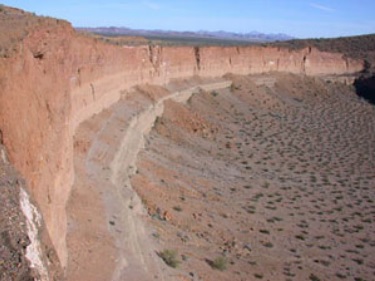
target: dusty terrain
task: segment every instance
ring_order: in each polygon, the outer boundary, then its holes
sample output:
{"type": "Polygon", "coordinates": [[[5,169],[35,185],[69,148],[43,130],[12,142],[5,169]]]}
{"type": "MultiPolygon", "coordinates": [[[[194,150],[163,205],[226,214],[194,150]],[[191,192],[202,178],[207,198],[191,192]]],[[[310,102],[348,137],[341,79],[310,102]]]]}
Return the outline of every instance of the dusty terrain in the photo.
{"type": "Polygon", "coordinates": [[[224,78],[233,82],[230,88],[203,90],[195,86],[218,82],[198,79],[175,82],[166,88],[148,85],[140,86],[124,94],[120,102],[80,125],[75,136],[75,182],[68,206],[68,255],[67,280],[161,280],[371,280],[374,275],[374,218],[375,148],[375,108],[357,96],[353,87],[302,76],[274,73],[266,75],[239,76],[228,75],[224,78]],[[175,101],[171,98],[186,92],[184,99],[175,101]],[[180,89],[193,89],[184,92],[180,89]]]}
{"type": "Polygon", "coordinates": [[[232,89],[197,93],[185,105],[168,101],[163,115],[147,138],[145,150],[141,152],[137,162],[137,171],[131,182],[147,207],[149,215],[148,223],[153,226],[153,239],[160,253],[172,249],[180,263],[175,271],[189,273],[190,280],[372,280],[375,273],[374,209],[375,161],[375,108],[357,97],[351,87],[323,82],[319,79],[288,75],[276,74],[266,76],[230,77],[234,82],[232,89]]]}
{"type": "Polygon", "coordinates": [[[166,85],[174,79],[183,79],[195,76],[210,78],[221,77],[227,73],[242,74],[256,74],[274,71],[284,71],[298,74],[341,76],[352,78],[364,69],[364,61],[360,59],[351,59],[339,53],[321,52],[314,48],[291,50],[287,48],[258,46],[238,47],[224,47],[216,46],[206,47],[122,46],[115,46],[77,33],[68,22],[50,18],[40,17],[18,10],[0,6],[1,34],[0,46],[1,50],[0,63],[0,128],[11,162],[25,179],[31,196],[38,206],[43,217],[49,235],[63,267],[67,266],[68,259],[66,239],[68,230],[66,210],[75,178],[74,169],[74,136],[79,125],[119,101],[123,93],[135,86],[143,84],[166,85]],[[16,26],[13,35],[11,26],[16,26]]]}
{"type": "MultiPolygon", "coordinates": [[[[62,268],[69,280],[120,280],[124,279],[149,280],[153,278],[161,280],[229,278],[269,278],[271,273],[279,276],[278,260],[269,258],[288,250],[272,240],[287,236],[296,249],[305,249],[292,255],[304,257],[302,274],[290,265],[288,274],[316,279],[312,272],[320,262],[312,262],[305,253],[312,249],[306,227],[298,234],[292,226],[303,211],[322,216],[317,222],[307,221],[312,228],[327,231],[327,245],[332,248],[348,238],[345,233],[351,233],[356,249],[338,248],[325,271],[318,267],[324,276],[368,279],[372,259],[352,255],[370,255],[372,249],[370,208],[373,179],[373,107],[358,99],[350,89],[333,81],[349,83],[366,73],[363,83],[358,84],[372,97],[371,56],[360,57],[327,50],[322,51],[310,45],[295,49],[289,47],[273,46],[226,47],[212,46],[185,47],[144,45],[138,46],[115,46],[77,33],[67,21],[43,17],[0,5],[0,143],[6,148],[9,160],[1,171],[3,191],[0,202],[5,211],[0,216],[2,235],[1,270],[2,278],[23,278],[39,275],[41,280],[59,280],[62,268]],[[236,82],[230,92],[206,88],[201,93],[197,85],[213,82],[227,73],[252,76],[259,87],[238,76],[227,76],[236,82]],[[182,89],[191,89],[181,97],[200,92],[184,106],[169,98],[182,89]],[[248,266],[247,254],[253,258],[255,253],[265,254],[268,267],[254,265],[253,259],[248,266]],[[257,75],[271,72],[287,72],[302,76],[297,77],[274,74],[270,77],[257,75]],[[265,246],[259,248],[258,237],[253,233],[254,241],[247,237],[249,231],[258,233],[265,246]],[[316,202],[311,206],[301,199],[304,192],[316,202]],[[168,267],[162,260],[176,267],[176,256],[183,261],[177,270],[168,267]],[[283,220],[277,216],[267,217],[275,205],[283,220]],[[225,204],[231,205],[226,213],[214,214],[225,204]],[[341,187],[342,199],[329,197],[341,187]],[[144,140],[158,115],[155,130],[144,140]],[[320,77],[332,82],[325,83],[305,76],[320,77]],[[34,254],[30,259],[23,259],[30,248],[34,254]],[[208,271],[209,267],[228,268],[222,271],[208,271]],[[285,235],[274,234],[280,229],[286,229],[285,235]],[[263,193],[255,191],[265,185],[263,193]],[[298,248],[295,240],[305,244],[298,248]],[[232,200],[222,204],[224,197],[232,200]],[[179,239],[189,250],[178,244],[179,239]],[[181,186],[188,191],[182,195],[181,186]],[[353,263],[345,266],[347,259],[353,263]],[[339,210],[332,210],[334,203],[339,210]]],[[[364,53],[371,53],[372,44],[364,53]]]]}
{"type": "Polygon", "coordinates": [[[175,280],[164,273],[169,270],[157,256],[151,240],[151,233],[143,221],[147,217],[147,213],[139,198],[132,188],[130,182],[130,176],[136,172],[135,163],[139,152],[144,147],[143,136],[149,132],[157,117],[163,112],[164,104],[167,100],[183,101],[190,97],[192,93],[199,91],[197,85],[206,88],[215,88],[229,87],[230,82],[222,79],[214,79],[204,80],[197,78],[170,84],[169,89],[146,85],[137,87],[131,91],[124,94],[122,98],[118,103],[87,121],[79,127],[75,136],[75,180],[67,211],[69,217],[67,238],[69,259],[66,276],[68,280],[150,280],[154,278],[161,280],[175,280]]]}

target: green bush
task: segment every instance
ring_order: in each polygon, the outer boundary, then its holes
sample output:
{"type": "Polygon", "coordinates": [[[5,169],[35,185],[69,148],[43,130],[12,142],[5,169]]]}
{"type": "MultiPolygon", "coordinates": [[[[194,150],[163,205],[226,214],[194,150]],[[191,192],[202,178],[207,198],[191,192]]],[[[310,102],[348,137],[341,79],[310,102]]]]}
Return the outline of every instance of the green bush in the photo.
{"type": "Polygon", "coordinates": [[[163,251],[158,253],[159,257],[161,257],[164,262],[169,266],[173,268],[177,268],[180,263],[180,262],[177,258],[177,252],[178,251],[174,250],[167,249],[163,251]]]}
{"type": "Polygon", "coordinates": [[[213,269],[217,269],[218,270],[223,271],[227,269],[227,259],[224,257],[222,256],[220,256],[214,259],[210,264],[213,269]]]}

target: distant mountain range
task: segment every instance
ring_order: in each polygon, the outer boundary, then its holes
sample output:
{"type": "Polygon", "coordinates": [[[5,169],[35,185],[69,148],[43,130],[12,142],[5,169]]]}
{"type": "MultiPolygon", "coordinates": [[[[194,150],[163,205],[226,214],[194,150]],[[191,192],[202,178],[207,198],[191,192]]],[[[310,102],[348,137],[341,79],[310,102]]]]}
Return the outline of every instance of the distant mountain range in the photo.
{"type": "Polygon", "coordinates": [[[84,28],[76,28],[77,30],[82,31],[89,32],[102,35],[113,36],[138,36],[147,37],[174,38],[184,38],[207,39],[232,40],[238,41],[251,42],[266,42],[283,41],[290,40],[295,38],[286,34],[279,33],[277,34],[267,34],[254,31],[247,33],[238,33],[222,31],[199,31],[195,32],[187,31],[154,30],[134,29],[123,27],[106,27],[88,28],[82,27],[84,28]]]}

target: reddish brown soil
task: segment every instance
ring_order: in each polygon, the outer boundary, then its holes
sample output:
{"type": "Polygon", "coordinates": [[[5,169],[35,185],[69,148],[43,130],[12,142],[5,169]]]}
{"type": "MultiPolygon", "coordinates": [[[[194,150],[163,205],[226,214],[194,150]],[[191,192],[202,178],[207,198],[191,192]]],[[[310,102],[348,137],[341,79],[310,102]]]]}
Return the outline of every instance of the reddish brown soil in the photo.
{"type": "MultiPolygon", "coordinates": [[[[128,175],[135,172],[134,162],[142,143],[142,134],[140,130],[152,125],[154,120],[143,113],[153,112],[152,108],[160,99],[172,94],[163,87],[144,85],[138,87],[128,94],[124,94],[123,99],[109,109],[104,111],[83,123],[79,128],[75,136],[75,180],[67,211],[69,216],[68,238],[67,239],[69,258],[66,274],[66,280],[76,281],[95,280],[149,280],[153,279],[168,280],[173,279],[164,279],[165,272],[170,271],[158,257],[150,240],[152,231],[143,225],[148,216],[139,199],[128,183],[128,175]]],[[[183,89],[190,83],[178,82],[183,89]]],[[[177,86],[169,85],[172,89],[177,86]]]]}
{"type": "Polygon", "coordinates": [[[167,101],[163,116],[158,121],[147,139],[146,148],[139,154],[137,174],[132,178],[132,184],[142,199],[150,214],[149,223],[154,229],[154,242],[159,251],[175,249],[180,263],[175,273],[187,272],[191,280],[372,280],[375,274],[374,205],[375,167],[375,108],[358,98],[350,87],[339,84],[325,83],[319,79],[288,75],[274,75],[241,77],[230,76],[234,83],[231,89],[195,94],[185,105],[167,101]],[[226,268],[221,271],[214,268],[217,257],[224,257],[226,268]]]}

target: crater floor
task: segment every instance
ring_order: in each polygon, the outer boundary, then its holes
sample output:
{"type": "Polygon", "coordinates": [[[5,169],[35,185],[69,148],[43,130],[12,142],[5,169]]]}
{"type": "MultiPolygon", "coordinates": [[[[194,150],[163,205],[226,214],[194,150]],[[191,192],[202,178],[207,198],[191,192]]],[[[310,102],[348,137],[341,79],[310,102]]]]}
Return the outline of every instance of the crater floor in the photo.
{"type": "Polygon", "coordinates": [[[275,74],[259,76],[228,76],[233,82],[231,89],[196,93],[184,104],[169,101],[165,105],[164,113],[157,121],[146,142],[146,147],[138,156],[136,174],[131,178],[132,185],[149,211],[148,225],[152,226],[153,243],[161,255],[170,249],[174,258],[180,262],[175,272],[182,274],[189,280],[372,280],[375,274],[374,203],[375,169],[375,108],[357,97],[351,87],[340,84],[326,83],[319,79],[292,75],[275,74]]]}
{"type": "Polygon", "coordinates": [[[225,79],[234,82],[230,88],[203,90],[194,86],[208,82],[195,80],[183,81],[165,88],[147,85],[138,87],[115,105],[81,124],[75,136],[75,181],[68,207],[69,222],[68,237],[69,260],[67,271],[67,280],[340,280],[371,280],[375,273],[374,205],[375,167],[375,108],[356,96],[352,86],[325,82],[319,78],[282,74],[245,76],[226,75],[225,79]],[[190,88],[194,94],[185,102],[173,100],[176,90],[190,88]]]}

